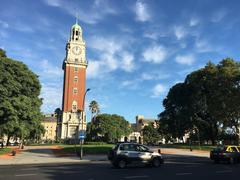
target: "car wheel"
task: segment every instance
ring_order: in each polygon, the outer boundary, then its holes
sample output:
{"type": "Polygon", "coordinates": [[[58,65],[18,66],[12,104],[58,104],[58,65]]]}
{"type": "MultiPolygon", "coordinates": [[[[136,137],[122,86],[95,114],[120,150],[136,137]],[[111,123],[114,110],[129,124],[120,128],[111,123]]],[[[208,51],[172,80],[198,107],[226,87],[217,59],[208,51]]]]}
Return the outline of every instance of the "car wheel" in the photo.
{"type": "Polygon", "coordinates": [[[161,163],[160,160],[161,159],[155,158],[154,158],[152,162],[153,167],[159,167],[161,163]]]}
{"type": "Polygon", "coordinates": [[[122,169],[126,167],[127,164],[125,160],[119,160],[118,163],[118,167],[122,169]]]}

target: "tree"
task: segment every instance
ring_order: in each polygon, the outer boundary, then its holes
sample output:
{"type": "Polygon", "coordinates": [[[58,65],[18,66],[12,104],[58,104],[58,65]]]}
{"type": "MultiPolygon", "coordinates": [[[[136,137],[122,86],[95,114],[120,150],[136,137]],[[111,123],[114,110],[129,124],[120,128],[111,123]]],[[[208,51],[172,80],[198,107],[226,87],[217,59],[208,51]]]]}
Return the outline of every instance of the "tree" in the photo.
{"type": "Polygon", "coordinates": [[[101,114],[97,116],[95,122],[91,124],[91,131],[92,139],[97,140],[99,140],[109,142],[115,142],[119,140],[122,136],[128,136],[131,132],[131,128],[129,122],[125,120],[125,118],[121,116],[114,114],[113,115],[109,114],[101,114]]]}
{"type": "Polygon", "coordinates": [[[154,127],[153,123],[148,124],[150,125],[144,127],[143,130],[143,139],[144,143],[149,144],[156,144],[160,139],[160,135],[157,129],[157,128],[154,127]]]}
{"type": "Polygon", "coordinates": [[[240,104],[240,64],[232,59],[228,58],[223,60],[217,65],[210,62],[203,68],[193,72],[188,75],[183,83],[180,83],[172,87],[163,102],[165,109],[162,113],[159,114],[160,126],[160,132],[164,132],[173,137],[180,137],[185,133],[190,133],[194,130],[198,131],[199,139],[210,141],[214,144],[224,129],[231,128],[235,130],[235,134],[239,134],[240,104]]]}
{"type": "Polygon", "coordinates": [[[7,135],[8,140],[12,137],[19,137],[22,141],[26,138],[29,138],[35,130],[37,128],[41,126],[42,115],[40,111],[40,107],[43,101],[39,97],[41,87],[38,78],[26,65],[21,62],[17,61],[7,58],[5,52],[2,50],[0,50],[0,124],[1,134],[7,135]]]}
{"type": "Polygon", "coordinates": [[[95,121],[96,116],[99,114],[100,110],[99,106],[97,102],[98,101],[92,100],[94,101],[91,101],[89,105],[89,110],[91,111],[92,117],[91,115],[91,120],[92,122],[94,118],[95,121]]]}
{"type": "Polygon", "coordinates": [[[56,108],[54,112],[55,116],[56,114],[57,122],[60,122],[61,121],[62,111],[60,108],[56,108]]]}

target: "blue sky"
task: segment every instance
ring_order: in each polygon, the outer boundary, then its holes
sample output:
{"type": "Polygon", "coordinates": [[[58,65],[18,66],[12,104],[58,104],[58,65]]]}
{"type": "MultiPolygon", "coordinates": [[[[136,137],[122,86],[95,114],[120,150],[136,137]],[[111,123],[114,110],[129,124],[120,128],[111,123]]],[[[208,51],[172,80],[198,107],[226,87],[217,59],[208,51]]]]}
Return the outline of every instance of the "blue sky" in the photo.
{"type": "Polygon", "coordinates": [[[41,95],[44,99],[42,108],[43,112],[53,112],[55,108],[61,107],[63,77],[62,64],[65,54],[65,47],[71,27],[75,22],[75,14],[79,15],[79,22],[83,30],[83,35],[87,45],[87,57],[89,64],[87,71],[87,87],[92,89],[87,95],[86,108],[91,100],[96,100],[100,105],[101,113],[115,113],[123,116],[128,120],[134,123],[136,115],[141,114],[147,117],[155,118],[163,110],[162,101],[168,92],[169,88],[178,82],[182,82],[188,73],[202,67],[210,60],[216,63],[226,57],[231,57],[237,60],[240,54],[240,2],[236,0],[225,1],[221,0],[170,0],[166,1],[162,0],[54,0],[1,0],[0,13],[0,47],[6,50],[8,56],[24,62],[39,76],[42,87],[41,95]]]}

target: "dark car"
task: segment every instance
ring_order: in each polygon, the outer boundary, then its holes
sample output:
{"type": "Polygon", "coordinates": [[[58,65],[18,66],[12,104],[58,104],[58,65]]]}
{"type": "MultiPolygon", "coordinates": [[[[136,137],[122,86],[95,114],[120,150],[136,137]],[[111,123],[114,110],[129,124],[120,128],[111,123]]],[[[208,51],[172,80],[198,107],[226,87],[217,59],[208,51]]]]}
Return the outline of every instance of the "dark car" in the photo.
{"type": "Polygon", "coordinates": [[[113,149],[109,151],[108,155],[108,159],[110,160],[114,167],[125,168],[128,164],[135,163],[144,163],[150,165],[151,165],[154,167],[159,167],[164,161],[160,152],[154,152],[150,150],[147,146],[135,143],[118,143],[113,149]]]}
{"type": "Polygon", "coordinates": [[[235,163],[239,163],[240,161],[240,151],[237,146],[221,146],[223,147],[218,147],[214,149],[210,152],[210,157],[215,163],[219,163],[219,162],[223,161],[227,162],[231,164],[235,163]]]}

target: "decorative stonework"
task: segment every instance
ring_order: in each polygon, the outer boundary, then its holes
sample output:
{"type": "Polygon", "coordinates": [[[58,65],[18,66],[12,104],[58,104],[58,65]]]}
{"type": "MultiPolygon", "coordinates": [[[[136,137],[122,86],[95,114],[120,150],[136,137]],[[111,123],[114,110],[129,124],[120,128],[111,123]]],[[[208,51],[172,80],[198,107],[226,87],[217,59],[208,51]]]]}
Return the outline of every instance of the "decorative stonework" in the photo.
{"type": "Polygon", "coordinates": [[[62,114],[61,120],[58,124],[58,136],[62,139],[78,139],[80,130],[86,130],[86,118],[84,110],[84,102],[86,74],[87,63],[86,56],[86,47],[85,42],[82,37],[82,30],[80,26],[76,22],[72,27],[70,31],[70,36],[68,41],[66,45],[66,56],[63,63],[64,77],[63,91],[62,114]]]}

